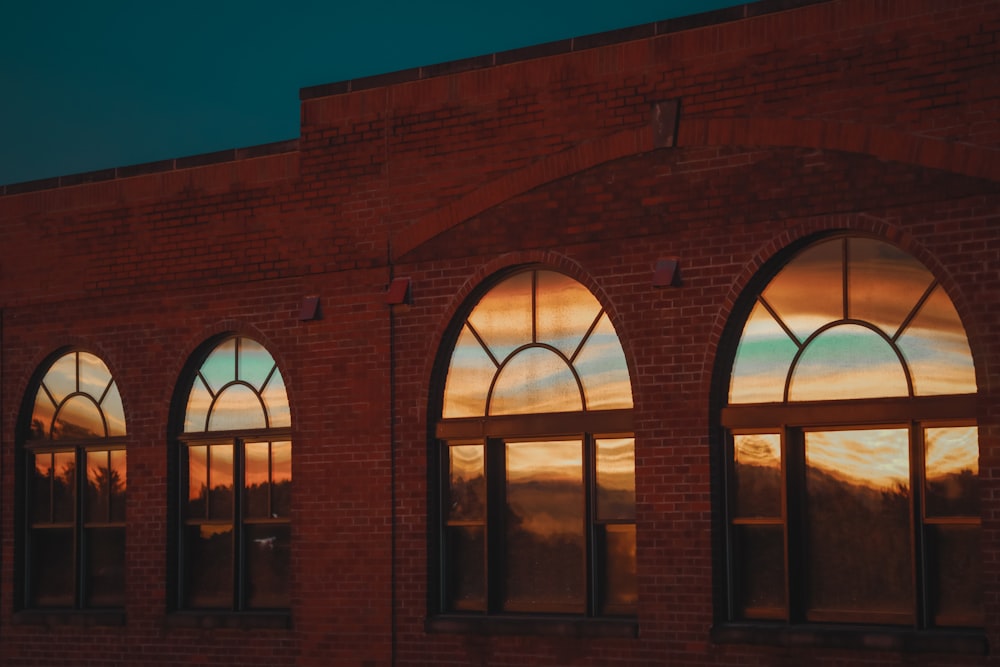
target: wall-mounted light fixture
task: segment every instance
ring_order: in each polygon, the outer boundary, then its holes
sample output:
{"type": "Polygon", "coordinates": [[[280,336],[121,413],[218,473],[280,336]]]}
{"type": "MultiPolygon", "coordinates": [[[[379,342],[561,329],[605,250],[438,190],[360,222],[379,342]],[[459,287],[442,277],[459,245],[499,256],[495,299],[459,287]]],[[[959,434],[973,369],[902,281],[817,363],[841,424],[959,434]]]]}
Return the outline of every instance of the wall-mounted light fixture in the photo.
{"type": "Polygon", "coordinates": [[[656,288],[680,286],[679,263],[678,258],[666,258],[657,260],[654,269],[652,281],[652,286],[656,288]]]}
{"type": "Polygon", "coordinates": [[[389,305],[399,305],[404,304],[409,305],[411,302],[411,279],[407,277],[405,278],[394,278],[388,287],[385,297],[385,303],[389,305]]]}
{"type": "Polygon", "coordinates": [[[302,299],[299,315],[299,321],[305,321],[316,320],[321,319],[320,304],[319,296],[307,296],[302,299]]]}

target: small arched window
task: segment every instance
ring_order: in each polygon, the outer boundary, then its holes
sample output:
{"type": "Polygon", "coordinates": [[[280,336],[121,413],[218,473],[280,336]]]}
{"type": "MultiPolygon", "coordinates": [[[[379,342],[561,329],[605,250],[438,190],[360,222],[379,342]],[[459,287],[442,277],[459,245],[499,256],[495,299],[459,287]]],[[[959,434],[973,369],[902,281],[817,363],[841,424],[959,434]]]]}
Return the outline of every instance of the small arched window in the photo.
{"type": "Polygon", "coordinates": [[[453,349],[449,349],[437,431],[440,471],[440,607],[443,612],[502,613],[554,612],[594,616],[634,614],[637,600],[634,457],[631,386],[626,361],[616,332],[601,304],[582,284],[559,272],[537,269],[512,274],[481,296],[461,323],[453,349]]]}
{"type": "Polygon", "coordinates": [[[116,384],[104,361],[85,351],[72,351],[55,358],[37,383],[30,409],[29,436],[23,444],[27,476],[23,592],[24,605],[29,608],[119,608],[124,606],[125,510],[127,478],[125,442],[126,426],[122,401],[116,384]]]}
{"type": "Polygon", "coordinates": [[[203,357],[187,392],[179,451],[180,463],[179,606],[183,608],[207,608],[235,610],[288,608],[289,604],[291,477],[290,411],[283,378],[271,355],[258,342],[237,335],[219,342],[203,357]]]}
{"type": "Polygon", "coordinates": [[[720,412],[727,432],[727,551],[730,615],[735,619],[780,619],[792,622],[860,622],[917,626],[974,626],[982,624],[979,553],[978,433],[975,418],[976,387],[972,357],[962,323],[943,287],[923,265],[897,247],[873,238],[839,237],[818,242],[793,256],[754,299],[728,375],[728,403],[720,412]]]}

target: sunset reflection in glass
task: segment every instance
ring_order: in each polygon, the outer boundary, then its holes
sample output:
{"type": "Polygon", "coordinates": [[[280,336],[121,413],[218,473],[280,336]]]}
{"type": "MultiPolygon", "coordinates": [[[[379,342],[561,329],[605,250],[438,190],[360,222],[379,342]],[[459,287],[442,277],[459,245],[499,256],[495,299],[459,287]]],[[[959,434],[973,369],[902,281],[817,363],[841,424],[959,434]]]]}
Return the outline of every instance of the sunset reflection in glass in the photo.
{"type": "Polygon", "coordinates": [[[503,281],[484,295],[468,317],[452,352],[443,400],[443,417],[450,418],[499,414],[514,414],[632,408],[631,386],[626,361],[614,327],[596,299],[583,285],[565,275],[549,271],[520,272],[503,281]]]}
{"type": "Polygon", "coordinates": [[[632,391],[626,356],[611,320],[591,291],[568,275],[535,268],[510,275],[484,294],[460,326],[448,363],[442,396],[441,428],[453,434],[441,440],[441,604],[444,611],[486,613],[555,613],[601,616],[634,616],[638,603],[635,444],[631,426],[632,391]]]}
{"type": "Polygon", "coordinates": [[[29,607],[118,608],[124,606],[125,521],[127,476],[125,445],[118,437],[126,434],[124,411],[117,386],[106,364],[93,354],[73,350],[58,357],[45,372],[35,392],[31,411],[30,438],[25,444],[31,468],[27,513],[31,538],[28,543],[26,601],[29,607]]]}
{"type": "Polygon", "coordinates": [[[289,438],[290,411],[283,377],[270,353],[258,342],[239,336],[223,340],[209,352],[193,379],[187,399],[181,453],[186,475],[184,525],[180,567],[184,575],[179,598],[183,607],[239,610],[284,609],[290,605],[292,448],[289,438]],[[211,432],[211,440],[206,442],[204,432],[211,432]]]}
{"type": "Polygon", "coordinates": [[[837,237],[821,240],[794,255],[754,299],[740,335],[729,378],[729,399],[720,416],[733,444],[726,471],[730,608],[733,620],[772,619],[788,622],[869,623],[924,627],[980,626],[982,611],[976,381],[970,348],[959,315],[944,288],[921,262],[895,246],[874,238],[837,237]]]}
{"type": "Polygon", "coordinates": [[[963,326],[948,296],[925,267],[901,250],[878,240],[854,238],[824,241],[804,251],[787,264],[760,295],[742,332],[731,378],[729,404],[772,402],[790,400],[818,400],[968,393],[976,390],[972,361],[963,326]],[[790,394],[784,397],[785,378],[790,378],[790,394]],[[912,391],[906,382],[907,371],[912,379],[912,391]]]}
{"type": "Polygon", "coordinates": [[[511,611],[531,611],[535,610],[581,612],[585,604],[584,492],[583,487],[582,445],[579,441],[510,442],[506,446],[507,472],[507,515],[505,544],[507,568],[504,608],[511,611]]]}
{"type": "Polygon", "coordinates": [[[809,609],[826,612],[870,612],[908,614],[912,608],[912,576],[910,538],[909,436],[907,429],[873,429],[869,430],[812,432],[805,434],[809,570],[809,609]]]}

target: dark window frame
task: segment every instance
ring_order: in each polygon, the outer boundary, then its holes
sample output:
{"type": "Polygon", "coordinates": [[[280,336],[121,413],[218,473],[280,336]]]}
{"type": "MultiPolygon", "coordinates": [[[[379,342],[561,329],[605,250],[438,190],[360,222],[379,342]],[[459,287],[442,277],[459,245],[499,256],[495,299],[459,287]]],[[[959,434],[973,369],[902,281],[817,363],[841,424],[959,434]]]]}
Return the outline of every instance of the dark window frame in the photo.
{"type": "MultiPolygon", "coordinates": [[[[500,634],[545,634],[548,626],[558,633],[629,637],[637,636],[636,608],[604,610],[598,542],[603,525],[616,522],[596,520],[596,486],[595,438],[634,437],[633,408],[587,409],[570,412],[524,413],[443,418],[441,413],[447,370],[459,335],[478,301],[502,281],[520,272],[553,271],[546,267],[536,265],[512,269],[483,284],[452,323],[451,332],[440,345],[432,403],[432,432],[430,436],[429,467],[431,474],[429,503],[434,520],[430,550],[430,618],[426,627],[431,631],[500,634]],[[579,439],[582,449],[582,485],[584,508],[584,607],[577,611],[505,611],[502,606],[504,557],[498,534],[503,532],[504,491],[506,468],[501,463],[506,442],[579,439]],[[448,550],[449,446],[482,445],[486,469],[487,514],[481,522],[489,540],[484,550],[485,603],[478,609],[456,609],[450,600],[448,550]],[[548,621],[544,627],[533,623],[541,618],[548,621]]],[[[583,385],[575,369],[570,368],[579,389],[583,385]]],[[[598,324],[596,319],[585,332],[585,340],[598,324]]],[[[491,396],[498,376],[494,376],[487,393],[491,396]]],[[[532,347],[545,347],[563,356],[559,351],[536,342],[532,347]]],[[[617,522],[637,525],[637,519],[617,522]]],[[[537,278],[532,278],[532,290],[536,289],[537,278]]],[[[607,312],[601,307],[598,319],[607,312]]],[[[532,308],[536,305],[533,291],[532,308]]]]}
{"type": "MultiPolygon", "coordinates": [[[[932,596],[928,572],[922,567],[929,548],[919,535],[937,520],[924,517],[923,429],[944,426],[977,427],[978,393],[915,396],[907,369],[908,396],[896,397],[788,402],[788,375],[784,388],[784,403],[729,403],[729,390],[738,343],[759,295],[798,252],[831,238],[874,238],[861,234],[839,232],[802,239],[758,272],[739,298],[720,341],[710,400],[713,418],[711,462],[714,472],[713,512],[715,528],[715,624],[711,634],[713,641],[725,643],[852,648],[876,648],[905,651],[942,651],[981,654],[987,652],[981,617],[943,620],[934,618],[927,600],[932,596]],[[884,425],[907,428],[910,460],[910,512],[911,542],[918,542],[912,553],[914,576],[912,621],[901,625],[888,618],[809,617],[805,612],[802,537],[806,528],[794,495],[801,499],[805,483],[802,432],[832,430],[863,430],[884,425]],[[772,521],[783,529],[786,597],[778,614],[761,609],[749,619],[738,608],[736,570],[734,566],[734,493],[734,434],[777,433],[781,438],[781,516],[772,521]]],[[[942,520],[947,525],[980,525],[981,517],[942,520]]],[[[921,304],[939,283],[935,278],[921,298],[921,304]]],[[[763,526],[770,520],[755,521],[763,526]]],[[[857,322],[845,317],[844,322],[857,322]]]]}
{"type": "Polygon", "coordinates": [[[15,569],[21,575],[16,579],[15,596],[19,622],[33,623],[42,616],[58,622],[63,613],[90,615],[99,624],[119,625],[123,620],[127,582],[124,571],[127,497],[122,497],[121,520],[113,518],[111,509],[112,495],[109,488],[105,520],[92,520],[88,515],[88,455],[94,453],[127,452],[127,435],[98,436],[78,438],[53,437],[44,431],[39,432],[32,420],[39,390],[57,362],[71,355],[75,357],[76,389],[62,399],[59,408],[75,397],[84,396],[93,401],[106,431],[108,418],[101,404],[111,388],[118,386],[115,377],[108,371],[108,384],[98,397],[80,388],[80,354],[86,354],[93,357],[108,369],[103,359],[87,349],[74,347],[61,350],[40,366],[23,399],[18,424],[15,453],[16,474],[15,478],[16,502],[15,534],[19,546],[16,550],[15,569]],[[36,564],[36,531],[71,531],[72,602],[46,605],[37,601],[34,583],[36,564]],[[72,518],[55,521],[53,499],[49,501],[49,520],[36,520],[35,482],[36,456],[71,453],[73,460],[72,518]],[[121,533],[123,569],[119,576],[121,591],[110,597],[120,597],[120,602],[102,603],[92,597],[101,593],[98,585],[91,581],[88,572],[89,556],[88,549],[96,538],[90,534],[98,530],[115,530],[121,533]]]}
{"type": "MultiPolygon", "coordinates": [[[[271,417],[265,410],[265,427],[240,429],[184,431],[189,399],[197,379],[207,384],[202,372],[206,361],[219,347],[235,339],[234,353],[238,360],[243,340],[249,341],[266,352],[274,366],[262,381],[262,388],[281,370],[270,351],[252,337],[234,333],[226,333],[208,340],[191,359],[174,395],[170,421],[172,432],[168,471],[171,501],[168,505],[168,523],[172,528],[169,534],[168,549],[171,556],[171,566],[168,570],[168,599],[171,613],[166,622],[172,627],[290,628],[291,582],[287,580],[288,602],[279,606],[251,606],[248,601],[250,594],[245,536],[249,526],[270,525],[286,526],[291,535],[293,522],[291,515],[273,519],[247,518],[245,510],[245,448],[246,444],[294,442],[292,426],[272,426],[268,423],[271,417]],[[226,604],[193,606],[188,589],[188,541],[184,534],[189,527],[198,525],[228,526],[232,530],[230,557],[232,574],[231,601],[226,604]],[[205,518],[201,520],[187,516],[189,479],[188,456],[190,448],[198,446],[219,446],[232,448],[232,509],[228,519],[205,518]]],[[[233,378],[212,394],[213,405],[224,389],[233,385],[241,385],[253,391],[264,410],[267,403],[261,390],[240,378],[237,360],[233,378]]],[[[202,428],[207,430],[214,406],[204,414],[206,420],[202,428]]],[[[269,454],[268,475],[273,473],[271,452],[269,454]]],[[[285,406],[291,409],[285,393],[285,406]]]]}

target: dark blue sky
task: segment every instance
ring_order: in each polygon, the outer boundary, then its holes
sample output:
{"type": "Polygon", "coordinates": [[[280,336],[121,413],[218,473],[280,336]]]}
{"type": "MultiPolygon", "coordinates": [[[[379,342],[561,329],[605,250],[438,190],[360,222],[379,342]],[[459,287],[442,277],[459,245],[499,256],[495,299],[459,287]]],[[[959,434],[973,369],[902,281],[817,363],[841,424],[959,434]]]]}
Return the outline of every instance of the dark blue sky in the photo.
{"type": "Polygon", "coordinates": [[[166,3],[137,0],[6,0],[0,8],[0,185],[289,139],[298,136],[299,88],[474,56],[692,14],[742,3],[731,0],[508,0],[502,3],[444,0],[423,4],[390,0],[377,3],[298,0],[176,0],[166,3]]]}

